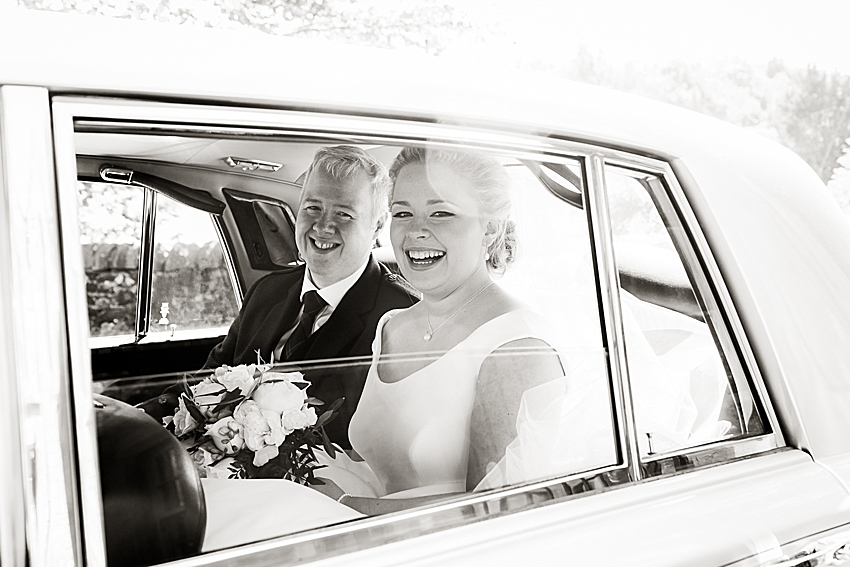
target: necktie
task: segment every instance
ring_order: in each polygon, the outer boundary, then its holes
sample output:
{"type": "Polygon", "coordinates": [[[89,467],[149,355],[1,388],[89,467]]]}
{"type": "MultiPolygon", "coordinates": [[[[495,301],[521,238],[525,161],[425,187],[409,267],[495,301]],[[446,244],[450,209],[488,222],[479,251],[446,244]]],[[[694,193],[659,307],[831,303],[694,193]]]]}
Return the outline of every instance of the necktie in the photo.
{"type": "Polygon", "coordinates": [[[312,290],[305,293],[303,297],[303,303],[304,307],[303,312],[298,324],[287,341],[284,348],[284,353],[287,360],[301,360],[306,353],[308,345],[308,339],[312,331],[313,325],[318,314],[327,304],[316,291],[312,290]]]}

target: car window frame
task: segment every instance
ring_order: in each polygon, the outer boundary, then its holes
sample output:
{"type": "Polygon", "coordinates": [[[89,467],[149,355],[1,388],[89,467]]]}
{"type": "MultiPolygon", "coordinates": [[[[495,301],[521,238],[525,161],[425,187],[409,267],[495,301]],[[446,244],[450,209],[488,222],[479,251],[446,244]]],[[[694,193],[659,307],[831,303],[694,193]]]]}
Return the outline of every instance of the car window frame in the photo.
{"type": "Polygon", "coordinates": [[[680,172],[687,169],[681,161],[670,157],[662,160],[609,148],[599,155],[599,168],[608,166],[650,176],[652,180],[645,186],[665,223],[702,308],[710,314],[712,320],[711,329],[737,384],[747,384],[765,427],[764,434],[737,437],[639,459],[643,478],[674,474],[683,469],[681,457],[687,457],[685,467],[689,469],[722,463],[787,446],[762,375],[725,281],[696,215],[674,170],[674,164],[680,172]],[[654,462],[655,467],[647,467],[654,462]]]}
{"type": "MultiPolygon", "coordinates": [[[[325,558],[454,527],[474,521],[562,501],[588,490],[606,490],[646,478],[638,452],[623,338],[618,281],[605,191],[604,168],[606,163],[626,164],[656,172],[672,189],[678,186],[670,164],[661,156],[647,156],[578,140],[493,129],[484,125],[457,126],[390,117],[336,114],[326,111],[240,108],[109,98],[67,96],[53,99],[54,134],[59,194],[68,193],[67,179],[75,180],[73,137],[75,126],[88,131],[126,132],[139,130],[226,135],[258,134],[273,136],[274,132],[325,139],[330,135],[356,143],[407,143],[426,140],[433,147],[473,147],[479,151],[505,153],[517,158],[538,161],[578,160],[584,167],[584,193],[604,342],[609,354],[609,374],[619,458],[617,464],[592,471],[459,498],[439,504],[289,536],[197,557],[197,562],[213,565],[248,556],[260,566],[300,557],[325,558]]],[[[708,265],[712,289],[720,289],[718,305],[734,325],[731,333],[744,353],[752,355],[715,261],[683,194],[672,194],[672,200],[694,226],[694,257],[684,260],[693,266],[708,265]]],[[[97,559],[104,549],[99,487],[93,491],[91,483],[81,488],[85,548],[89,559],[97,559]]],[[[78,442],[88,454],[97,455],[93,419],[85,404],[91,400],[91,380],[73,380],[78,442]]],[[[769,410],[772,433],[759,440],[746,439],[729,442],[736,459],[783,445],[773,414],[769,410]]],[[[75,280],[67,283],[68,318],[80,317],[87,321],[85,295],[75,280]]],[[[71,375],[91,377],[87,359],[88,349],[71,344],[71,375]]],[[[66,264],[73,264],[82,253],[71,249],[80,241],[75,229],[62,222],[66,264]]],[[[73,219],[77,205],[60,196],[60,210],[73,219]]],[[[743,361],[758,385],[761,379],[753,356],[743,361]]],[[[79,462],[80,476],[97,475],[96,465],[79,462]]],[[[762,383],[753,393],[769,409],[770,405],[762,383]]],[[[695,454],[714,451],[714,445],[684,452],[695,454]]]]}
{"type": "MultiPolygon", "coordinates": [[[[156,240],[156,220],[157,206],[160,196],[155,189],[136,184],[131,181],[124,183],[107,179],[97,180],[91,179],[95,183],[115,183],[135,188],[141,191],[143,196],[141,227],[139,262],[137,277],[138,286],[135,298],[135,318],[133,335],[125,334],[90,338],[89,342],[92,348],[114,347],[138,343],[145,343],[206,337],[222,336],[227,333],[227,328],[213,327],[188,331],[181,330],[165,336],[150,333],[151,315],[155,313],[151,301],[152,296],[156,240]]],[[[237,311],[241,308],[244,292],[231,247],[232,243],[220,214],[211,213],[181,202],[181,206],[188,207],[208,214],[223,256],[230,286],[235,298],[237,311]]]]}

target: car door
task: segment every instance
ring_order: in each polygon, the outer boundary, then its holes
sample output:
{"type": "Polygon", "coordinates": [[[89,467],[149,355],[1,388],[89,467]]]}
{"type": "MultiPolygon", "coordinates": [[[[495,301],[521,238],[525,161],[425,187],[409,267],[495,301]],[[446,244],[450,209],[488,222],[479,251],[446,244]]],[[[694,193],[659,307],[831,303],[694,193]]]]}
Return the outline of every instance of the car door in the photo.
{"type": "Polygon", "coordinates": [[[3,404],[9,450],[4,480],[3,561],[22,565],[25,549],[34,563],[104,564],[104,536],[94,423],[84,259],[80,244],[75,136],[102,121],[114,136],[124,135],[143,119],[143,128],[200,125],[206,135],[250,135],[257,123],[293,138],[321,135],[327,141],[395,146],[424,143],[495,154],[517,175],[530,267],[502,283],[559,322],[576,398],[569,399],[584,437],[567,436],[580,450],[572,462],[554,473],[471,494],[447,503],[210,553],[191,560],[195,564],[223,565],[233,560],[263,566],[315,561],[319,564],[496,563],[508,561],[726,565],[766,563],[803,552],[823,540],[832,546],[848,522],[848,494],[838,480],[805,453],[787,445],[778,417],[714,255],[668,161],[600,144],[507,133],[488,127],[459,127],[408,120],[393,121],[309,111],[285,112],[115,99],[48,98],[45,88],[1,87],[2,127],[4,244],[2,349],[8,377],[3,404]],[[641,246],[662,247],[676,267],[641,264],[641,246]],[[678,413],[666,415],[671,398],[678,413]]]}

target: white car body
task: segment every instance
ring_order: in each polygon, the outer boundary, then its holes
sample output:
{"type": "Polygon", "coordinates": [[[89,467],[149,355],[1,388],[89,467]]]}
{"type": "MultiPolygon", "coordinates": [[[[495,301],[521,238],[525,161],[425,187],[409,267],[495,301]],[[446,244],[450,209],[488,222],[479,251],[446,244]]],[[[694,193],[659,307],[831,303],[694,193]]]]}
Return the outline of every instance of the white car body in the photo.
{"type": "Polygon", "coordinates": [[[60,276],[82,271],[79,249],[68,245],[78,229],[59,222],[59,211],[74,207],[67,174],[75,166],[68,145],[74,116],[130,119],[186,120],[186,109],[199,121],[242,115],[255,126],[340,119],[351,128],[385,124],[427,135],[440,123],[453,125],[456,135],[495,144],[521,141],[532,151],[551,138],[666,162],[688,207],[683,216],[699,228],[695,245],[711,252],[707,273],[723,279],[718,295],[734,307],[729,325],[746,338],[741,355],[759,374],[753,378],[775,432],[766,450],[721,464],[644,480],[514,513],[409,537],[389,519],[374,518],[370,534],[382,533],[382,545],[322,544],[321,538],[345,533],[345,525],[179,561],[176,565],[275,565],[316,560],[314,565],[500,565],[504,564],[763,565],[802,553],[833,553],[850,542],[850,433],[850,234],[847,222],[813,171],[794,153],[756,134],[687,111],[611,91],[530,75],[462,68],[424,57],[268,37],[11,10],[0,13],[0,375],[0,556],[4,565],[104,565],[102,521],[96,498],[97,476],[92,415],[68,400],[85,399],[91,388],[68,376],[87,375],[85,309],[78,290],[60,276]]]}

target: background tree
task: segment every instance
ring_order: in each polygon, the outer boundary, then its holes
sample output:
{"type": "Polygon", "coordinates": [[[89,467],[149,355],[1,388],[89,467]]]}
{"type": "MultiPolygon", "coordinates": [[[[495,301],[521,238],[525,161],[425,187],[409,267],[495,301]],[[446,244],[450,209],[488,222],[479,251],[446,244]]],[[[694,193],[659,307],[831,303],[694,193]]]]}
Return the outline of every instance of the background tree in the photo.
{"type": "Polygon", "coordinates": [[[842,155],[837,161],[837,166],[833,171],[832,175],[826,186],[846,215],[850,216],[850,146],[847,145],[850,140],[844,140],[844,151],[842,155]]]}
{"type": "Polygon", "coordinates": [[[806,160],[825,182],[830,179],[841,155],[846,147],[846,140],[850,132],[850,77],[837,73],[828,73],[810,65],[806,70],[795,73],[795,81],[788,95],[785,108],[787,115],[784,125],[787,133],[786,144],[806,160]]]}
{"type": "MultiPolygon", "coordinates": [[[[666,64],[611,64],[582,48],[573,63],[562,73],[569,78],[637,94],[697,111],[756,131],[787,146],[803,158],[826,183],[836,175],[844,179],[850,172],[844,173],[850,166],[850,158],[838,159],[848,148],[847,138],[850,134],[850,76],[837,72],[827,72],[812,66],[802,69],[789,68],[780,60],[775,59],[760,65],[729,59],[707,65],[697,62],[674,61],[666,64]]],[[[850,214],[850,199],[845,199],[842,206],[850,214]]]]}
{"type": "Polygon", "coordinates": [[[419,0],[394,3],[364,0],[17,0],[20,6],[34,9],[60,11],[103,16],[222,28],[246,27],[277,35],[325,38],[378,47],[416,47],[432,54],[438,54],[457,36],[476,31],[462,13],[449,4],[435,0],[419,0]]]}

